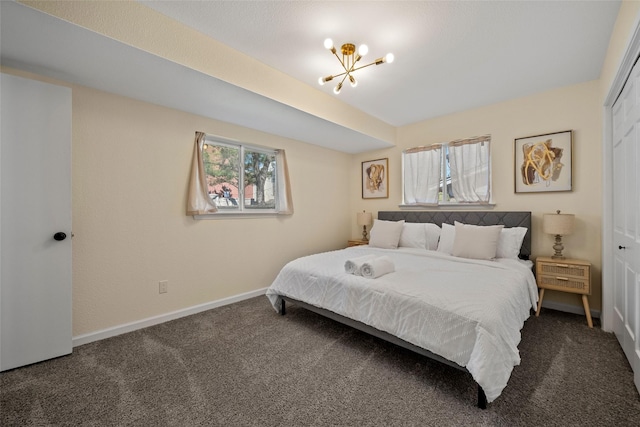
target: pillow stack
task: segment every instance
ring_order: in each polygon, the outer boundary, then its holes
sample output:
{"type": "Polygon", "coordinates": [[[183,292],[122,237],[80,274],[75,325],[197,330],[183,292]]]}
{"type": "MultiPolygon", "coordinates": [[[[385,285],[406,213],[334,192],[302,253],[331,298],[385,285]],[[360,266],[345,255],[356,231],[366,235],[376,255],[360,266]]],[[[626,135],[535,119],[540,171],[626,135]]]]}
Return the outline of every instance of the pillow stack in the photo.
{"type": "Polygon", "coordinates": [[[399,221],[388,221],[375,219],[370,234],[369,246],[387,249],[395,249],[399,247],[433,250],[454,256],[472,259],[489,260],[500,258],[518,259],[523,240],[527,232],[527,228],[521,227],[506,228],[502,225],[481,226],[461,223],[456,221],[454,225],[443,223],[441,229],[438,225],[431,223],[407,223],[403,220],[399,221]]]}
{"type": "Polygon", "coordinates": [[[508,258],[517,259],[527,230],[523,227],[504,228],[502,225],[484,226],[465,224],[456,221],[454,226],[447,224],[443,224],[441,236],[437,250],[440,252],[460,257],[475,259],[483,259],[488,260],[498,258],[508,258]]]}

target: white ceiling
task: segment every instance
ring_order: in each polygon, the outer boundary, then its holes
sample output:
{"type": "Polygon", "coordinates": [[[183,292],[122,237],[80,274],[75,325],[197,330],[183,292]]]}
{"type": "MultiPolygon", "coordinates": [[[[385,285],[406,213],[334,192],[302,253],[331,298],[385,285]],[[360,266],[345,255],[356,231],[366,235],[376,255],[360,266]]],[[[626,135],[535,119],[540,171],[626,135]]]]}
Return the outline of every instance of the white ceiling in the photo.
{"type": "Polygon", "coordinates": [[[337,47],[346,42],[368,45],[371,53],[364,58],[369,63],[391,51],[396,56],[394,63],[358,71],[359,85],[355,90],[347,85],[338,96],[346,102],[394,126],[400,126],[446,114],[598,78],[619,7],[618,1],[305,1],[183,1],[141,1],[146,5],[301,81],[330,93],[334,85],[318,86],[317,81],[320,76],[339,73],[341,64],[323,48],[324,38],[331,37],[337,47]]]}
{"type": "MultiPolygon", "coordinates": [[[[431,1],[425,2],[413,1],[141,1],[146,5],[274,68],[393,126],[400,126],[451,113],[598,78],[619,7],[620,1],[431,1]],[[370,53],[363,59],[367,63],[389,52],[395,53],[396,62],[357,71],[358,87],[345,86],[339,95],[332,95],[333,85],[318,86],[318,76],[340,73],[340,63],[321,45],[326,37],[331,37],[337,46],[346,42],[367,43],[370,53]]],[[[16,3],[3,1],[0,5],[1,55],[2,64],[201,115],[346,152],[358,152],[387,147],[391,144],[235,86],[16,3]],[[204,88],[221,96],[204,96],[204,88]]]]}

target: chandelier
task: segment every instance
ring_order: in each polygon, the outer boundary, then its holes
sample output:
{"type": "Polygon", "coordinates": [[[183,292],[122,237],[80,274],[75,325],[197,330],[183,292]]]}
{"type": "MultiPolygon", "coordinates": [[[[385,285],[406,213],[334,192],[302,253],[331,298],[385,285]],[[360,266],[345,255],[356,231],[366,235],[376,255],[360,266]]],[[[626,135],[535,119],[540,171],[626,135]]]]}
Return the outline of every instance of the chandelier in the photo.
{"type": "Polygon", "coordinates": [[[339,56],[332,40],[328,37],[324,42],[324,47],[330,50],[340,62],[344,70],[342,73],[319,78],[319,84],[323,85],[327,82],[342,76],[341,80],[333,90],[335,94],[339,94],[347,77],[352,87],[356,87],[358,82],[352,74],[353,72],[371,65],[379,65],[383,63],[391,63],[394,59],[394,55],[390,53],[383,57],[379,58],[368,64],[355,67],[358,62],[368,52],[368,48],[365,44],[360,45],[356,52],[356,46],[351,43],[346,43],[341,46],[342,57],[339,56]]]}

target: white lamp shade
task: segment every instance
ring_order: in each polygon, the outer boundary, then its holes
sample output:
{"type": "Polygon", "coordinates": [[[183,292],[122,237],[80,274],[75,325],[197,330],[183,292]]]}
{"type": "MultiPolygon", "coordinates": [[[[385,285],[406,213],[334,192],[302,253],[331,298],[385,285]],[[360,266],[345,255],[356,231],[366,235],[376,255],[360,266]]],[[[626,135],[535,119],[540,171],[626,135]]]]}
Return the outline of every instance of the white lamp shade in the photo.
{"type": "Polygon", "coordinates": [[[543,232],[547,234],[556,235],[560,235],[562,236],[571,234],[573,232],[575,220],[575,215],[571,214],[563,214],[558,213],[554,214],[543,214],[543,232]]]}
{"type": "Polygon", "coordinates": [[[372,214],[367,212],[361,212],[357,213],[357,225],[360,226],[371,226],[373,222],[372,214]]]}

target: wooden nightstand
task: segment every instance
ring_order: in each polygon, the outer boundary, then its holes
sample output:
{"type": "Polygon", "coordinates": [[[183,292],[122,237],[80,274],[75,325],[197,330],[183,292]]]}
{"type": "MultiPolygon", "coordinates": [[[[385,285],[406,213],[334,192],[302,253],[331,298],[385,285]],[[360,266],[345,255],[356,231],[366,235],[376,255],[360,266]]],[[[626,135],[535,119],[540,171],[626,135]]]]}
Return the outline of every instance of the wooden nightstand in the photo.
{"type": "Polygon", "coordinates": [[[591,295],[590,271],[591,264],[587,261],[572,259],[553,259],[549,257],[540,257],[536,259],[536,278],[537,284],[540,289],[539,300],[535,316],[539,316],[544,295],[546,289],[578,294],[582,295],[582,300],[589,328],[593,327],[587,295],[591,295]]]}
{"type": "Polygon", "coordinates": [[[351,239],[353,240],[348,240],[348,247],[364,245],[368,245],[369,243],[369,241],[368,240],[356,239],[351,239]]]}

